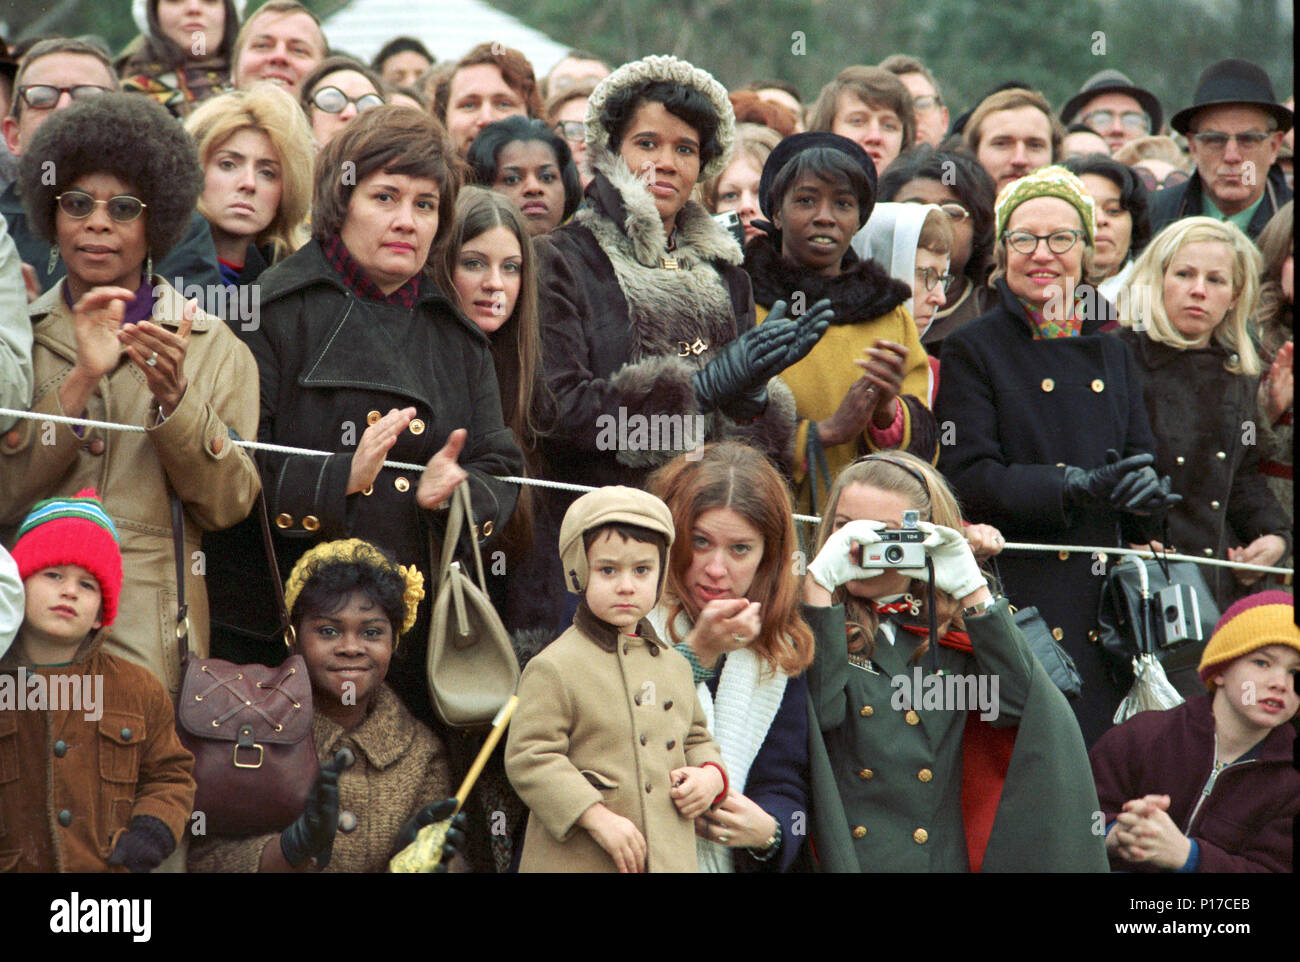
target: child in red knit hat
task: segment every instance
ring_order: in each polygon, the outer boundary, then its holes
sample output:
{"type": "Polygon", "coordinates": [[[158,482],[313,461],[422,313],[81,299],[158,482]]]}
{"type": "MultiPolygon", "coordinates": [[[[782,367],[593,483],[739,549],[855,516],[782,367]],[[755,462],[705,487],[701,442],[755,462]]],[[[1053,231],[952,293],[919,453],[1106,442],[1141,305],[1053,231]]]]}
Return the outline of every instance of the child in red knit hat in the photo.
{"type": "Polygon", "coordinates": [[[0,730],[9,744],[14,777],[0,779],[0,851],[16,856],[0,868],[16,871],[104,872],[120,866],[136,873],[154,869],[175,849],[189,817],[194,797],[193,756],[178,742],[168,693],[148,670],[100,650],[105,631],[115,620],[123,576],[117,532],[92,488],[71,497],[40,501],[22,523],[12,553],[25,592],[24,617],[12,648],[0,661],[0,730]]]}
{"type": "Polygon", "coordinates": [[[1224,613],[1203,653],[1198,672],[1210,691],[1171,710],[1142,712],[1103,735],[1089,755],[1107,825],[1106,845],[1114,868],[1187,872],[1292,871],[1292,821],[1300,810],[1300,774],[1292,765],[1296,729],[1290,724],[1300,706],[1295,680],[1300,673],[1300,631],[1295,622],[1294,597],[1282,591],[1267,591],[1239,600],[1224,613]]]}

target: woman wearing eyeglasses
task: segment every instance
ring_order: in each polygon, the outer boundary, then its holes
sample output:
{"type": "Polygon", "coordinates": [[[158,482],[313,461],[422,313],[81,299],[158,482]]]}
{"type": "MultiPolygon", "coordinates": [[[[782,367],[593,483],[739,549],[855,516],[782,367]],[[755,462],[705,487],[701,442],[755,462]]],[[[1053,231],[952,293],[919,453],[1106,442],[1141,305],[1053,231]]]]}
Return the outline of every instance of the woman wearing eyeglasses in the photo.
{"type": "Polygon", "coordinates": [[[258,380],[254,358],[221,319],[197,310],[150,268],[182,236],[202,187],[203,175],[192,141],[163,107],[146,98],[114,92],[54,113],[37,131],[20,167],[21,191],[32,227],[56,247],[68,270],[65,278],[29,307],[35,339],[36,412],[128,424],[143,429],[139,434],[26,420],[0,438],[0,524],[16,522],[35,500],[96,487],[120,534],[125,578],[118,618],[107,643],[110,650],[147,667],[174,692],[179,688],[176,567],[170,497],[180,498],[190,651],[208,654],[208,602],[199,551],[201,532],[229,527],[249,514],[261,484],[249,453],[231,443],[231,434],[255,438],[258,424],[258,380]]]}
{"type": "MultiPolygon", "coordinates": [[[[995,525],[1009,541],[1106,547],[1148,542],[1158,534],[1160,515],[1177,498],[1153,467],[1155,443],[1143,402],[1138,370],[1129,348],[1115,338],[1098,332],[1103,322],[1079,309],[1074,296],[1091,264],[1096,226],[1092,200],[1083,184],[1066,169],[1051,165],[1004,187],[997,200],[996,303],[989,312],[946,338],[936,412],[939,423],[950,427],[950,443],[941,446],[939,464],[970,514],[995,525]]],[[[1128,681],[1111,678],[1088,634],[1095,626],[1104,565],[1100,558],[1077,552],[1005,552],[997,560],[1006,595],[1019,607],[1036,605],[1076,663],[1083,681],[1083,696],[1073,704],[1086,741],[1093,743],[1108,726],[1128,681]]]]}
{"type": "Polygon", "coordinates": [[[323,148],[346,123],[359,114],[387,103],[382,93],[384,83],[371,69],[350,57],[334,56],[325,59],[304,80],[301,90],[302,106],[307,115],[317,149],[323,148]]]}

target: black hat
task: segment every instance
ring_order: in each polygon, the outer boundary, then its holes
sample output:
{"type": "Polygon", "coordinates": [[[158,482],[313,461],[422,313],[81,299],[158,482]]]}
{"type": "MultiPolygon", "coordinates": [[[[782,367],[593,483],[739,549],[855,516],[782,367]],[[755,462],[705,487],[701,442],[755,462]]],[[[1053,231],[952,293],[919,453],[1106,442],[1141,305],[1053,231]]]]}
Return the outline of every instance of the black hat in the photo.
{"type": "Polygon", "coordinates": [[[1062,125],[1068,125],[1082,107],[1098,95],[1109,92],[1128,94],[1138,101],[1150,119],[1152,134],[1159,133],[1163,122],[1163,112],[1157,98],[1150,92],[1134,85],[1130,79],[1118,70],[1108,69],[1096,73],[1085,82],[1077,94],[1064,104],[1058,114],[1062,125]]]}
{"type": "Polygon", "coordinates": [[[811,149],[822,148],[837,150],[845,154],[862,167],[866,173],[871,192],[870,201],[859,211],[860,227],[866,223],[875,201],[877,174],[873,160],[859,144],[842,136],[825,131],[809,131],[791,135],[781,140],[769,155],[761,172],[759,188],[759,201],[762,215],[770,220],[773,213],[769,196],[776,177],[789,161],[801,153],[811,149]]]}
{"type": "Polygon", "coordinates": [[[1207,67],[1198,80],[1192,106],[1181,110],[1172,117],[1170,123],[1177,132],[1187,135],[1193,115],[1203,107],[1221,104],[1244,104],[1259,107],[1276,119],[1279,130],[1286,131],[1293,127],[1294,113],[1277,102],[1271,82],[1265,71],[1255,63],[1241,59],[1226,59],[1207,67]]]}

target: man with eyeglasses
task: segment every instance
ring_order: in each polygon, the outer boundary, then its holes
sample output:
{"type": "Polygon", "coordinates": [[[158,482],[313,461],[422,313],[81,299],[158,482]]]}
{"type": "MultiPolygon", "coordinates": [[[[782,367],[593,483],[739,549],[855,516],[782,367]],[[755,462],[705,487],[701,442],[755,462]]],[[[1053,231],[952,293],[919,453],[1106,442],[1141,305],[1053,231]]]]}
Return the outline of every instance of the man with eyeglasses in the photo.
{"type": "Polygon", "coordinates": [[[911,94],[916,122],[915,143],[928,143],[937,148],[947,134],[950,118],[934,77],[920,60],[905,54],[894,54],[882,61],[878,66],[896,75],[911,94]]]}
{"type": "Polygon", "coordinates": [[[1232,222],[1254,240],[1276,211],[1293,196],[1282,169],[1276,163],[1283,137],[1293,124],[1293,112],[1277,102],[1269,77],[1258,65],[1242,59],[1227,59],[1210,66],[1200,76],[1192,105],[1171,117],[1171,127],[1188,138],[1189,151],[1198,173],[1187,182],[1152,193],[1150,214],[1153,235],[1173,221],[1198,214],[1232,222]]]}
{"type": "Polygon", "coordinates": [[[1062,125],[1067,127],[1078,120],[1106,139],[1112,154],[1130,141],[1159,132],[1163,122],[1163,114],[1158,99],[1149,91],[1137,86],[1124,74],[1117,70],[1107,69],[1096,73],[1085,82],[1078,93],[1063,105],[1059,115],[1062,125]]]}
{"type": "MultiPolygon", "coordinates": [[[[38,42],[21,60],[15,80],[14,95],[9,113],[2,122],[6,147],[18,158],[43,122],[75,101],[119,90],[119,81],[106,54],[99,47],[77,40],[57,38],[38,42]]],[[[188,296],[193,290],[216,290],[223,285],[209,224],[196,210],[186,233],[171,252],[155,265],[155,270],[188,296]]],[[[29,300],[48,290],[67,273],[63,262],[50,254],[54,248],[29,227],[16,183],[9,185],[0,196],[0,215],[4,216],[23,263],[31,266],[38,291],[29,291],[29,300]]]]}

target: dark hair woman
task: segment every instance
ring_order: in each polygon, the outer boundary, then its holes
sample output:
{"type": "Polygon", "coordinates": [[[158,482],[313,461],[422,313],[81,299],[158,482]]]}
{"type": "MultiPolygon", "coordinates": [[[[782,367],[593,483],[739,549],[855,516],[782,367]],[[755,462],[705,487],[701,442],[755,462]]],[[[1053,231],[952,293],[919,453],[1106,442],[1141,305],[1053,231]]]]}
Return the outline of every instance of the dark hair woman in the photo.
{"type": "Polygon", "coordinates": [[[1148,208],[1148,191],[1133,168],[1105,156],[1093,154],[1068,159],[1061,165],[1079,177],[1093,200],[1097,223],[1092,272],[1088,279],[1112,305],[1127,285],[1136,259],[1152,237],[1148,208]]]}
{"type": "Polygon", "coordinates": [[[124,50],[116,63],[124,91],[146,94],[180,117],[184,117],[199,103],[223,91],[229,86],[231,59],[245,0],[133,0],[132,14],[140,33],[124,50]]]}
{"type": "MultiPolygon", "coordinates": [[[[152,259],[164,257],[187,227],[204,180],[193,142],[166,109],[148,99],[129,94],[107,93],[53,113],[37,131],[19,169],[21,193],[33,230],[55,246],[67,267],[67,276],[31,306],[36,394],[31,410],[137,425],[141,434],[23,421],[0,442],[1,523],[16,523],[36,500],[96,487],[121,536],[125,584],[107,649],[148,668],[173,692],[179,688],[181,671],[177,640],[177,592],[171,497],[178,497],[183,507],[180,537],[186,558],[199,549],[201,532],[226,528],[246,517],[261,485],[251,455],[231,443],[231,436],[253,437],[257,430],[257,371],[249,352],[220,318],[198,311],[151,269],[152,259]]],[[[208,652],[208,596],[201,568],[185,564],[191,650],[203,656],[208,652]]]]}
{"type": "Polygon", "coordinates": [[[506,195],[513,201],[528,225],[531,236],[547,233],[569,219],[582,200],[582,190],[578,172],[568,143],[541,120],[515,116],[488,125],[477,135],[466,157],[477,183],[506,195]]]}
{"type": "Polygon", "coordinates": [[[955,244],[950,256],[949,272],[956,278],[946,294],[947,300],[920,339],[931,356],[940,357],[944,338],[987,310],[993,299],[993,292],[987,285],[994,245],[994,184],[987,172],[974,158],[963,152],[938,150],[925,144],[901,154],[880,179],[877,192],[879,201],[938,205],[948,214],[955,237],[955,244]]]}
{"type": "Polygon", "coordinates": [[[345,56],[331,56],[322,61],[304,79],[301,91],[301,104],[310,122],[314,139],[318,149],[324,147],[343,126],[359,114],[387,103],[383,82],[376,73],[355,59],[345,56]]]}
{"type": "MultiPolygon", "coordinates": [[[[281,566],[286,571],[310,545],[339,536],[360,536],[382,546],[433,583],[432,550],[441,539],[445,516],[441,507],[460,480],[469,479],[475,517],[484,538],[506,523],[515,505],[518,489],[494,476],[517,474],[522,465],[518,448],[503,419],[492,357],[485,336],[459,313],[434,283],[430,271],[452,226],[457,185],[445,136],[435,119],[410,107],[384,106],[365,112],[339,131],[317,158],[311,242],[262,275],[261,326],[247,335],[260,372],[262,395],[261,440],[336,453],[327,458],[269,453],[260,458],[281,566]],[[385,459],[426,465],[421,473],[383,467],[385,459]]],[[[418,718],[433,718],[424,674],[430,609],[426,606],[389,672],[392,685],[418,718]]],[[[246,604],[228,614],[244,630],[268,636],[265,613],[252,607],[262,599],[245,590],[246,604]]]]}
{"type": "Polygon", "coordinates": [[[799,420],[794,469],[800,507],[816,511],[823,503],[833,475],[864,449],[904,448],[932,460],[939,435],[928,405],[929,363],[906,305],[912,295],[911,285],[893,279],[885,267],[851,249],[852,242],[870,216],[875,200],[874,166],[869,155],[852,140],[824,131],[809,131],[782,140],[764,163],[758,198],[770,232],[746,244],[745,269],[752,279],[760,325],[774,303],[829,299],[836,316],[828,333],[810,353],[781,376],[795,396],[799,420]]]}
{"type": "MultiPolygon", "coordinates": [[[[555,428],[543,446],[549,477],[578,483],[639,485],[650,470],[709,439],[744,438],[778,460],[786,461],[794,432],[794,401],[775,375],[809,351],[829,321],[818,305],[797,321],[783,319],[784,306],[760,328],[755,326],[751,289],[736,241],[690,196],[698,180],[725,169],[735,126],[726,90],[707,73],[673,57],[655,56],[624,65],[604,80],[588,101],[587,139],[596,175],[586,194],[590,206],[536,243],[541,264],[539,293],[545,378],[557,402],[555,428]]],[[[537,624],[556,628],[563,621],[558,590],[538,598],[537,624]]],[[[572,495],[558,495],[537,533],[540,541],[551,541],[572,495]]]]}

